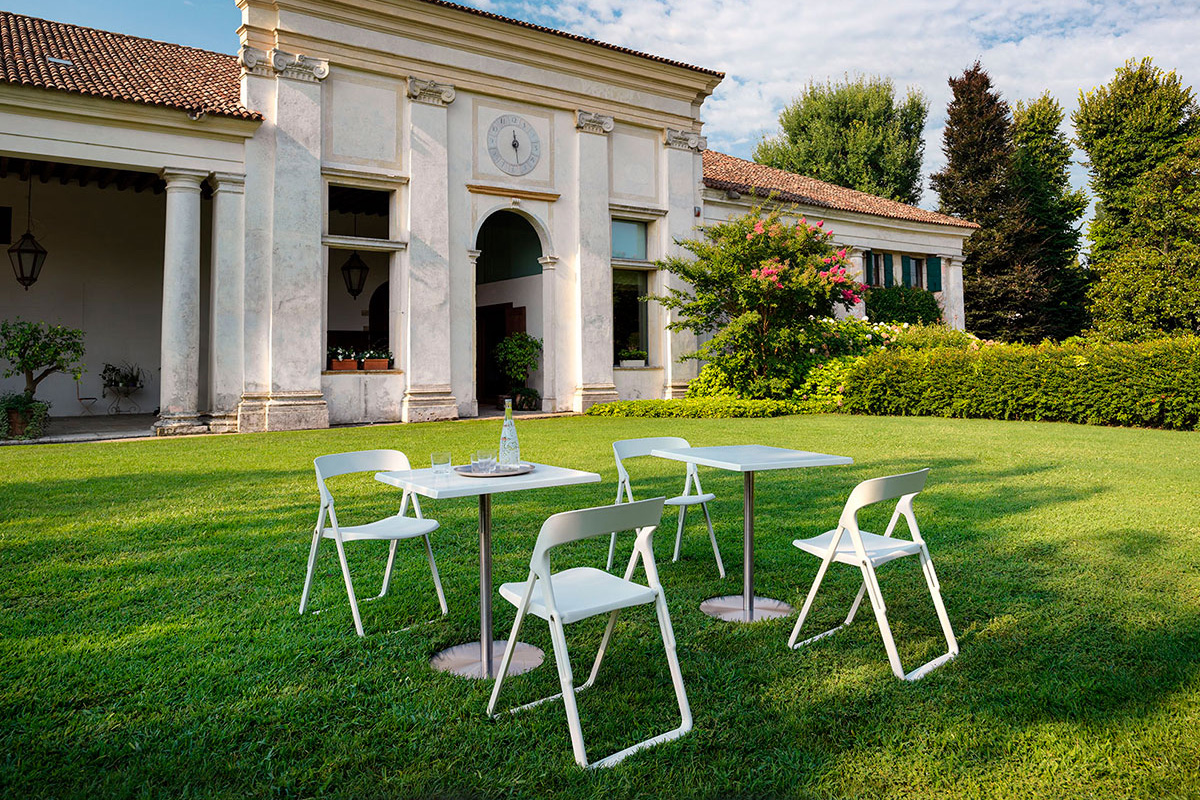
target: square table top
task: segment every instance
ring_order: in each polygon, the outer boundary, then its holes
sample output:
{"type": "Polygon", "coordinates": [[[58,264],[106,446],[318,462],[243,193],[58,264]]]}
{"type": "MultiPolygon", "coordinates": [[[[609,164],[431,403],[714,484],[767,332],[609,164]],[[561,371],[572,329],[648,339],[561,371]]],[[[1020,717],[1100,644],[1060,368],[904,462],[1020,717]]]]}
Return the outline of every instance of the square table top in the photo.
{"type": "Polygon", "coordinates": [[[656,449],[650,452],[654,456],[737,472],[747,472],[767,470],[853,464],[853,459],[848,457],[760,445],[731,445],[727,446],[693,447],[672,449],[656,449]]]}
{"type": "Polygon", "coordinates": [[[376,480],[434,499],[453,498],[502,493],[530,489],[600,482],[601,475],[594,473],[535,463],[533,471],[523,475],[485,478],[463,476],[452,470],[447,474],[435,474],[431,468],[403,471],[378,472],[375,476],[376,480]]]}

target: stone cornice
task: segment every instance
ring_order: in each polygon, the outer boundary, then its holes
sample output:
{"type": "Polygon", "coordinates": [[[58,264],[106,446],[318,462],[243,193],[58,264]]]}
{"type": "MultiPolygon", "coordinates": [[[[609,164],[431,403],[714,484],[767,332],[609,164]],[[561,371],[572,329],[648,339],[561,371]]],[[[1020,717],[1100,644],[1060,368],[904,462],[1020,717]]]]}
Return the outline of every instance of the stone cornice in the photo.
{"type": "Polygon", "coordinates": [[[582,132],[605,135],[614,131],[615,123],[613,117],[583,110],[576,110],[576,128],[582,132]]]}
{"type": "Polygon", "coordinates": [[[697,152],[707,149],[707,138],[695,132],[667,128],[664,132],[664,143],[666,147],[697,152]]]}
{"type": "Polygon", "coordinates": [[[418,78],[414,76],[409,76],[407,84],[407,96],[415,102],[438,106],[445,106],[453,102],[456,96],[455,87],[451,84],[418,78]]]}

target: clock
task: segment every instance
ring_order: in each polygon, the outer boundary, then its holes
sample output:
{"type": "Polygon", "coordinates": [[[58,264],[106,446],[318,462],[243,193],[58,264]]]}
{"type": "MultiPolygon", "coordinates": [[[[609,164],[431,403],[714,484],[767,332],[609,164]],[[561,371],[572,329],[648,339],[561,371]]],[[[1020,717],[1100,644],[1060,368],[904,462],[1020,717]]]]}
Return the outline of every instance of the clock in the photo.
{"type": "Polygon", "coordinates": [[[541,154],[541,143],[536,131],[530,123],[521,116],[513,114],[505,114],[496,118],[488,129],[486,139],[489,154],[496,167],[510,176],[523,176],[532,171],[539,162],[541,154]]]}

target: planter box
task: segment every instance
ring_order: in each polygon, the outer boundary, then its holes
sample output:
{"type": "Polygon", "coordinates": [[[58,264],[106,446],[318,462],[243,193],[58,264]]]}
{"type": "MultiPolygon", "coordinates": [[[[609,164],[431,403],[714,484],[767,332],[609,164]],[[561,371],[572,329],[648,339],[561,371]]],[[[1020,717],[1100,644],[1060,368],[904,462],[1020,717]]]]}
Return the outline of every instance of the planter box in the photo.
{"type": "Polygon", "coordinates": [[[354,371],[359,369],[358,362],[356,359],[335,359],[330,361],[330,369],[333,371],[354,371]]]}
{"type": "Polygon", "coordinates": [[[388,370],[389,359],[383,358],[369,358],[363,360],[363,370],[388,370]]]}
{"type": "Polygon", "coordinates": [[[621,359],[619,362],[619,366],[623,368],[627,368],[646,367],[646,359],[621,359]]]}

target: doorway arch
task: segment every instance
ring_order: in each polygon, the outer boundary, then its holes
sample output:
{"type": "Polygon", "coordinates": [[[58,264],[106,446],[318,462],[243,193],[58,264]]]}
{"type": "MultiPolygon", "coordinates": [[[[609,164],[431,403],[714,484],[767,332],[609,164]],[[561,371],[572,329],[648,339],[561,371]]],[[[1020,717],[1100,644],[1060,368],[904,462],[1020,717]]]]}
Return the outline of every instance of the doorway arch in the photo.
{"type": "MultiPolygon", "coordinates": [[[[494,352],[497,344],[508,334],[522,331],[545,341],[542,261],[544,253],[543,237],[527,217],[507,208],[490,213],[480,226],[475,239],[475,248],[478,252],[475,264],[475,344],[475,394],[480,407],[495,403],[509,388],[496,363],[494,352]]],[[[527,385],[544,394],[543,369],[531,372],[527,385]]]]}

